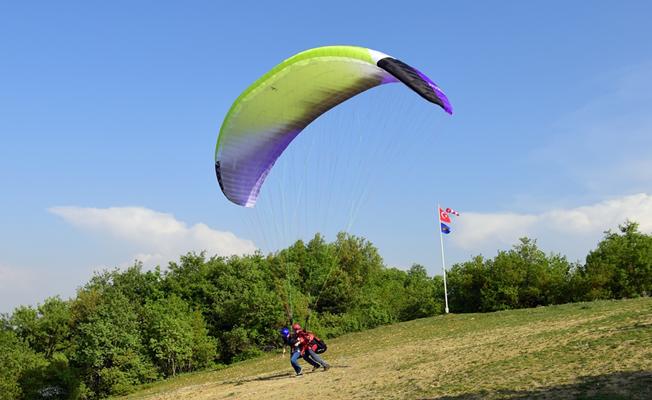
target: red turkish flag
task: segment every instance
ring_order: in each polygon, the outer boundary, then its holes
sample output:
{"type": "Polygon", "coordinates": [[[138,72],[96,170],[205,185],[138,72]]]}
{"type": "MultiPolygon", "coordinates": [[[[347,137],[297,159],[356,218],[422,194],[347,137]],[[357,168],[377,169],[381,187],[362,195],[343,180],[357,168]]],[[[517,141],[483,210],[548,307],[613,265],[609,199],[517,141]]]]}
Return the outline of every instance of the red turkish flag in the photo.
{"type": "Polygon", "coordinates": [[[439,208],[439,217],[441,222],[451,223],[451,220],[449,216],[443,209],[439,208]]]}

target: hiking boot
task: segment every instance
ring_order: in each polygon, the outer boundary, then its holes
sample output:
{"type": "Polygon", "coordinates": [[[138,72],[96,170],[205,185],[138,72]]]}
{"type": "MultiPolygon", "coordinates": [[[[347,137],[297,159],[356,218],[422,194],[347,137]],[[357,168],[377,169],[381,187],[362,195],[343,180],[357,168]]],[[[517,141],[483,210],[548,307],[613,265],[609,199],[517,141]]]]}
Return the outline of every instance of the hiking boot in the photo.
{"type": "Polygon", "coordinates": [[[323,368],[324,372],[330,369],[332,367],[329,365],[325,365],[323,368]]]}
{"type": "Polygon", "coordinates": [[[304,376],[303,375],[302,371],[298,371],[300,372],[297,372],[295,376],[298,377],[304,376]]]}
{"type": "Polygon", "coordinates": [[[321,369],[321,365],[316,365],[318,366],[313,366],[312,370],[313,372],[319,369],[320,367],[321,369]]]}

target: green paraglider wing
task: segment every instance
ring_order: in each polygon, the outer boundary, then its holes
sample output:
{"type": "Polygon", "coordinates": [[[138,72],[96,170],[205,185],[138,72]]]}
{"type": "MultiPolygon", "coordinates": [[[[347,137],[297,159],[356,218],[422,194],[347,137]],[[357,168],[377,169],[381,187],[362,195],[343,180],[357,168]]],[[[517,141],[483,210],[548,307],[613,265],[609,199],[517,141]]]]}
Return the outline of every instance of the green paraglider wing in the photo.
{"type": "Polygon", "coordinates": [[[261,186],[275,162],[293,139],[312,121],[338,104],[368,89],[386,83],[401,81],[427,100],[439,105],[449,113],[453,113],[450,104],[444,93],[426,76],[414,68],[385,54],[366,48],[350,46],[327,46],[304,51],[282,62],[250,86],[235,100],[221,126],[215,153],[215,170],[220,187],[227,198],[238,205],[251,207],[255,205],[261,186]]]}

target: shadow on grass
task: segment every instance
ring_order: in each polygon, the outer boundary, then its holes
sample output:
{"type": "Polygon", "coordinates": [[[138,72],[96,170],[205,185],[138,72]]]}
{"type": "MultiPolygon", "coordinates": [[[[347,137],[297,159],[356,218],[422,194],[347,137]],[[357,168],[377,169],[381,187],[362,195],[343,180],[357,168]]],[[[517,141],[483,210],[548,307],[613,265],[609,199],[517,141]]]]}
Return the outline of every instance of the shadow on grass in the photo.
{"type": "MultiPolygon", "coordinates": [[[[295,373],[291,371],[285,372],[247,378],[227,381],[221,382],[224,384],[233,384],[237,386],[246,383],[258,381],[269,381],[283,379],[296,378],[295,373]]],[[[304,374],[321,373],[326,372],[320,369],[315,371],[305,371],[304,374]]],[[[349,368],[349,365],[331,365],[331,368],[349,368]]]]}
{"type": "Polygon", "coordinates": [[[647,400],[652,399],[652,371],[637,371],[635,372],[622,372],[603,375],[580,377],[577,382],[570,384],[539,388],[530,390],[516,391],[503,390],[497,391],[486,391],[450,396],[424,398],[420,400],[468,400],[491,399],[509,399],[513,400],[536,399],[572,399],[595,400],[647,400]]]}
{"type": "Polygon", "coordinates": [[[620,327],[615,330],[619,331],[632,331],[639,330],[652,329],[652,322],[638,322],[633,325],[629,326],[620,327]]]}
{"type": "Polygon", "coordinates": [[[250,382],[259,381],[270,381],[275,380],[293,378],[295,373],[287,372],[278,373],[274,374],[241,379],[225,382],[223,383],[239,385],[250,382]]]}

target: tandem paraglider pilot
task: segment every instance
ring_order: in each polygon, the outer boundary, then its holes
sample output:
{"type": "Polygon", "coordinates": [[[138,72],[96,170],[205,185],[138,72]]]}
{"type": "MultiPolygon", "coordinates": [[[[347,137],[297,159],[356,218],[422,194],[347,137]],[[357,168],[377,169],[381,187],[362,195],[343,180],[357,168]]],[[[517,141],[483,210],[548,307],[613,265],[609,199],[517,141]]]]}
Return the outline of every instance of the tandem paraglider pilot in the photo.
{"type": "MultiPolygon", "coordinates": [[[[292,325],[293,334],[286,326],[278,330],[283,340],[285,345],[289,346],[291,355],[290,360],[292,366],[297,376],[302,376],[302,368],[299,364],[299,358],[302,358],[312,366],[314,371],[321,368],[325,371],[329,369],[330,365],[319,356],[319,353],[325,352],[327,347],[324,342],[311,332],[306,331],[297,323],[292,325]]],[[[285,347],[283,351],[285,354],[285,347]]]]}

